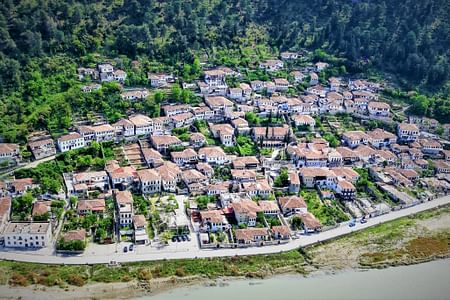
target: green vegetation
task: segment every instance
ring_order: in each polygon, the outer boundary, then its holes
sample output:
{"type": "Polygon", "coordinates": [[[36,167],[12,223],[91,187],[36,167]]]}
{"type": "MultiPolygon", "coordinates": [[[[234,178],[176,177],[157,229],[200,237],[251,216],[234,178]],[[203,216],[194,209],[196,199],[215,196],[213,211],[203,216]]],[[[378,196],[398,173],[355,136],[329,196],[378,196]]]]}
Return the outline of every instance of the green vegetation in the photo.
{"type": "Polygon", "coordinates": [[[110,142],[99,144],[94,141],[90,147],[68,151],[57,155],[56,159],[51,161],[40,163],[36,168],[22,169],[15,171],[14,175],[18,178],[26,178],[30,177],[34,179],[34,181],[40,185],[40,192],[44,193],[46,192],[57,193],[63,188],[63,182],[62,173],[75,171],[98,170],[103,170],[106,161],[114,158],[114,152],[113,148],[114,144],[110,142]]]}
{"type": "Polygon", "coordinates": [[[203,195],[195,197],[195,201],[197,204],[198,209],[202,210],[206,209],[208,204],[211,203],[216,203],[217,200],[215,196],[203,195]]]}
{"type": "Polygon", "coordinates": [[[12,207],[11,205],[12,211],[12,219],[19,221],[27,220],[30,215],[31,215],[34,198],[32,193],[30,192],[26,192],[25,194],[21,196],[15,197],[12,199],[12,207]]]}
{"type": "Polygon", "coordinates": [[[133,204],[136,214],[141,214],[145,216],[149,213],[150,203],[143,195],[133,194],[133,204]]]}
{"type": "Polygon", "coordinates": [[[231,178],[231,170],[229,166],[223,166],[217,165],[219,166],[214,166],[214,178],[220,180],[224,181],[232,179],[231,178]]]}
{"type": "Polygon", "coordinates": [[[312,213],[323,225],[332,226],[339,223],[349,220],[349,218],[340,207],[336,200],[328,200],[322,201],[315,190],[302,190],[300,195],[304,198],[308,208],[308,211],[312,213]],[[327,202],[326,204],[323,202],[327,202]]]}
{"type": "Polygon", "coordinates": [[[172,134],[177,137],[182,141],[185,142],[189,141],[190,137],[190,133],[188,128],[186,127],[184,128],[175,128],[172,130],[172,134]]]}
{"type": "Polygon", "coordinates": [[[284,187],[288,186],[289,182],[289,178],[288,169],[284,167],[280,169],[280,174],[275,178],[274,182],[274,186],[277,187],[284,187]]]}
{"type": "Polygon", "coordinates": [[[258,116],[253,112],[248,112],[246,113],[245,114],[245,118],[247,122],[248,122],[250,127],[259,126],[261,123],[261,118],[258,116]]]}
{"type": "Polygon", "coordinates": [[[346,263],[353,250],[358,253],[356,258],[361,266],[370,267],[381,267],[385,262],[391,265],[401,265],[434,258],[448,256],[449,250],[445,231],[440,233],[428,232],[422,237],[416,230],[419,221],[436,218],[449,213],[450,207],[423,212],[413,216],[403,218],[369,228],[329,242],[291,251],[266,255],[203,259],[190,259],[163,261],[128,263],[115,267],[109,267],[105,265],[51,265],[5,261],[0,261],[0,283],[16,286],[24,286],[36,284],[65,287],[69,285],[81,286],[87,283],[101,283],[122,282],[136,280],[148,280],[162,278],[192,276],[196,275],[212,279],[223,276],[245,276],[250,278],[261,277],[282,272],[288,272],[295,271],[305,273],[308,266],[316,268],[322,266],[329,269],[339,263],[346,263]],[[398,252],[402,255],[392,255],[398,252]],[[370,252],[363,251],[370,248],[370,252]]]}
{"type": "Polygon", "coordinates": [[[56,246],[58,250],[73,251],[82,251],[85,249],[86,245],[85,241],[77,240],[69,241],[65,241],[64,238],[63,238],[58,241],[56,246]]]}
{"type": "MultiPolygon", "coordinates": [[[[158,117],[161,100],[194,104],[199,101],[191,91],[181,89],[177,82],[170,91],[154,93],[142,101],[125,101],[120,96],[120,86],[115,83],[105,83],[99,91],[84,94],[79,88],[86,83],[77,81],[76,68],[80,66],[94,67],[97,62],[110,61],[128,74],[125,86],[148,86],[146,72],[170,71],[189,83],[201,75],[200,57],[208,56],[209,63],[242,68],[245,80],[269,80],[268,74],[260,70],[248,70],[254,63],[276,56],[279,51],[307,48],[313,51],[308,59],[330,62],[330,68],[318,75],[322,82],[329,76],[348,72],[367,74],[369,78],[379,79],[381,72],[393,73],[399,78],[398,83],[408,90],[415,89],[438,91],[433,95],[414,96],[406,100],[413,103],[412,112],[433,116],[442,121],[449,119],[449,87],[447,83],[450,76],[448,27],[449,12],[446,0],[416,2],[409,0],[400,4],[393,0],[385,0],[374,3],[366,0],[351,3],[342,0],[306,1],[209,1],[205,0],[158,2],[105,1],[62,3],[52,0],[36,3],[28,0],[6,1],[0,11],[0,58],[0,101],[2,105],[0,123],[0,135],[8,141],[24,141],[30,130],[48,130],[53,136],[66,132],[77,117],[91,119],[95,113],[103,113],[109,121],[114,121],[130,112],[139,112],[158,117]],[[138,66],[131,63],[138,60],[138,66]]],[[[274,75],[287,78],[284,71],[274,75]]]]}
{"type": "Polygon", "coordinates": [[[236,136],[237,147],[237,151],[240,156],[254,156],[258,154],[259,150],[257,146],[250,137],[241,135],[236,136]]]}
{"type": "Polygon", "coordinates": [[[203,120],[195,120],[194,122],[194,126],[198,129],[200,133],[202,133],[205,137],[208,145],[213,145],[220,144],[220,143],[216,141],[209,130],[207,122],[203,120]]]}

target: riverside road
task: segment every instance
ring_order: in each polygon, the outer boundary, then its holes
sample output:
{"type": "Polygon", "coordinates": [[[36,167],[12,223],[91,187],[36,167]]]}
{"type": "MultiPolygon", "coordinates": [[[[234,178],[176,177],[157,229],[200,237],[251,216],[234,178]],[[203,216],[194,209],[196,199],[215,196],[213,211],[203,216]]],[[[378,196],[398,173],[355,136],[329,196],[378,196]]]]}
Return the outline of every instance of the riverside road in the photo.
{"type": "Polygon", "coordinates": [[[204,250],[200,249],[194,238],[188,243],[173,244],[159,249],[149,246],[139,246],[134,252],[122,253],[121,245],[97,246],[94,248],[89,248],[82,254],[78,255],[64,256],[55,254],[52,249],[42,249],[33,251],[12,249],[3,248],[0,252],[0,259],[25,262],[30,262],[52,264],[106,264],[113,261],[119,263],[142,261],[169,260],[175,259],[225,257],[277,253],[311,245],[339,237],[383,223],[391,221],[399,218],[416,214],[420,212],[448,205],[450,204],[450,195],[446,196],[403,209],[391,212],[387,214],[368,219],[367,223],[363,224],[357,223],[355,227],[350,227],[346,224],[342,224],[338,227],[320,233],[309,235],[303,235],[298,238],[285,244],[277,245],[244,248],[222,249],[212,249],[204,250]]]}

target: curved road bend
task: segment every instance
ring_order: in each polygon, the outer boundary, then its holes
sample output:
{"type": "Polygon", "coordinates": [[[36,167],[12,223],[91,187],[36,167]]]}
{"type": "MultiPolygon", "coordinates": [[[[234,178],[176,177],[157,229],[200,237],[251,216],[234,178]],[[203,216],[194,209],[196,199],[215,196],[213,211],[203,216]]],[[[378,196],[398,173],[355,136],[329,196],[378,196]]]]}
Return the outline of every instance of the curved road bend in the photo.
{"type": "Polygon", "coordinates": [[[357,223],[356,227],[350,227],[345,225],[320,233],[301,237],[286,244],[269,246],[232,249],[219,249],[201,250],[197,247],[194,249],[189,249],[182,251],[168,251],[163,249],[149,253],[120,253],[84,254],[77,256],[56,256],[53,254],[34,254],[27,251],[0,251],[0,259],[27,262],[31,262],[53,264],[104,264],[112,261],[121,262],[147,261],[169,259],[201,258],[234,256],[266,254],[292,250],[301,247],[312,245],[316,243],[329,240],[382,223],[421,212],[427,210],[450,204],[450,195],[429,201],[415,206],[392,212],[384,215],[368,219],[368,222],[364,224],[357,223]]]}

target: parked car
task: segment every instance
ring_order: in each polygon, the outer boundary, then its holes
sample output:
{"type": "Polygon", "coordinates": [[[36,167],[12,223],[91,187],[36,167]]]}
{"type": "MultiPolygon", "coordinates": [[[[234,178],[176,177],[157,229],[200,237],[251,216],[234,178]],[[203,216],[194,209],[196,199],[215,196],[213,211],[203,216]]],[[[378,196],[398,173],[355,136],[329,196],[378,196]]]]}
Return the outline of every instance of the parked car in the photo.
{"type": "Polygon", "coordinates": [[[123,252],[126,253],[128,252],[128,248],[126,245],[123,249],[123,252]]]}
{"type": "Polygon", "coordinates": [[[354,227],[356,225],[356,221],[355,220],[351,220],[349,223],[349,227],[354,227]]]}
{"type": "Polygon", "coordinates": [[[177,237],[175,236],[172,237],[172,242],[176,242],[177,241],[177,237]]]}
{"type": "Polygon", "coordinates": [[[367,220],[364,216],[360,221],[361,224],[367,223],[367,220]]]}
{"type": "Polygon", "coordinates": [[[185,235],[185,236],[187,240],[188,241],[192,240],[191,239],[189,235],[185,235]]]}
{"type": "Polygon", "coordinates": [[[129,251],[133,251],[133,247],[134,248],[132,243],[129,247],[129,251]]]}
{"type": "Polygon", "coordinates": [[[186,241],[187,239],[185,235],[182,235],[181,237],[182,241],[186,241]]]}

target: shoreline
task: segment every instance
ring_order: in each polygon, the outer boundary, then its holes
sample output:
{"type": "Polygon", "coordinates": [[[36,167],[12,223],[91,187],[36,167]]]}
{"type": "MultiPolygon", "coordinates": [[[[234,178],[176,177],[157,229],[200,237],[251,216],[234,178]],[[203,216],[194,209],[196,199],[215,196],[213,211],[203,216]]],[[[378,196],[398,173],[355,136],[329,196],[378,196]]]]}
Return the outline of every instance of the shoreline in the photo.
{"type": "Polygon", "coordinates": [[[144,297],[153,296],[175,290],[187,287],[224,287],[235,281],[247,281],[249,285],[257,285],[261,283],[259,282],[283,276],[291,276],[301,278],[310,278],[336,275],[349,272],[367,272],[367,271],[418,265],[441,260],[449,260],[450,256],[438,257],[416,262],[393,265],[385,265],[382,267],[365,267],[338,269],[332,268],[320,268],[305,274],[292,270],[277,270],[273,273],[264,277],[253,278],[244,276],[223,276],[212,279],[200,276],[194,276],[178,278],[170,277],[150,280],[144,284],[138,281],[126,282],[104,283],[91,283],[81,287],[71,286],[62,290],[60,287],[48,287],[41,285],[33,285],[25,287],[0,286],[1,295],[0,299],[47,299],[64,300],[87,299],[138,299],[144,297]]]}
{"type": "Polygon", "coordinates": [[[227,286],[231,280],[262,280],[285,275],[299,275],[305,277],[326,276],[349,271],[362,272],[370,270],[392,268],[402,266],[415,265],[438,260],[450,258],[450,207],[423,212],[411,217],[406,217],[370,228],[330,241],[284,253],[257,256],[222,258],[173,260],[123,264],[119,267],[77,265],[49,265],[4,261],[0,261],[0,299],[124,299],[150,296],[189,286],[227,286]]]}

